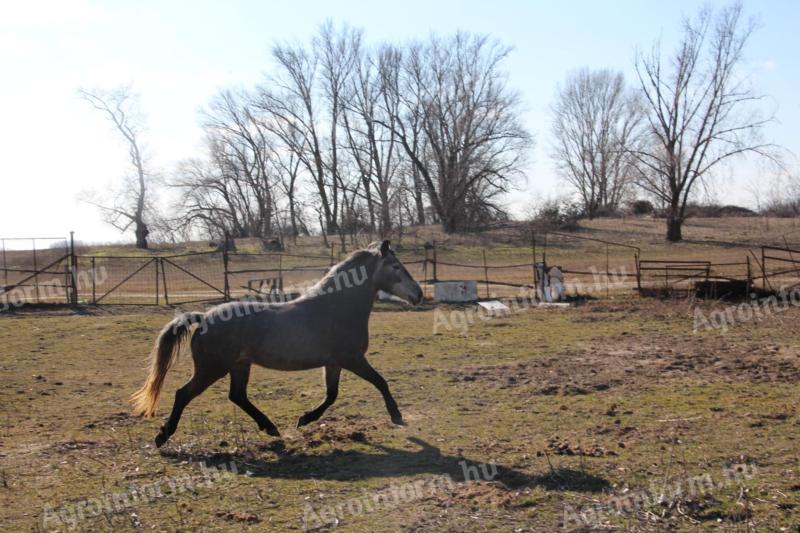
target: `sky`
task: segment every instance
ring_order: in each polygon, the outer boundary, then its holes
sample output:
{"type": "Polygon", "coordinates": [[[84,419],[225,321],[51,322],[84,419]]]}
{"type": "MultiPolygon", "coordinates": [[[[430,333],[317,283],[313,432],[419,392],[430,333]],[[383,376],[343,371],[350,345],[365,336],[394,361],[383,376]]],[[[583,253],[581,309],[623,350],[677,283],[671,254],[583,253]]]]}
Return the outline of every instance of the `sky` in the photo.
{"type": "MultiPolygon", "coordinates": [[[[97,2],[65,0],[51,2],[0,0],[0,237],[62,236],[73,230],[83,242],[129,242],[133,238],[105,224],[97,209],[85,201],[94,194],[105,195],[129,172],[125,147],[103,117],[75,94],[78,88],[107,88],[131,83],[139,96],[146,127],[145,143],[155,169],[168,178],[180,160],[200,155],[204,146],[199,113],[219,89],[251,88],[262,81],[270,66],[269,49],[277,41],[307,42],[325,19],[364,29],[367,42],[400,41],[463,30],[489,34],[514,49],[505,66],[512,87],[521,93],[525,122],[537,141],[525,170],[526,179],[507,200],[513,214],[522,215],[535,200],[564,194],[565,188],[556,175],[550,155],[549,112],[558,84],[574,69],[583,67],[620,69],[632,83],[636,48],[649,48],[659,37],[666,51],[677,41],[682,16],[695,14],[706,2],[683,0],[668,2],[623,0],[549,1],[403,1],[388,9],[384,1],[175,1],[97,2]]],[[[796,94],[800,85],[800,1],[755,1],[745,2],[745,13],[758,19],[759,27],[749,44],[743,68],[757,92],[766,95],[763,110],[774,113],[777,120],[765,129],[765,139],[785,147],[790,154],[800,154],[800,100],[796,94]]],[[[713,190],[718,201],[752,206],[754,200],[748,186],[770,174],[759,161],[744,159],[724,169],[713,190]]]]}

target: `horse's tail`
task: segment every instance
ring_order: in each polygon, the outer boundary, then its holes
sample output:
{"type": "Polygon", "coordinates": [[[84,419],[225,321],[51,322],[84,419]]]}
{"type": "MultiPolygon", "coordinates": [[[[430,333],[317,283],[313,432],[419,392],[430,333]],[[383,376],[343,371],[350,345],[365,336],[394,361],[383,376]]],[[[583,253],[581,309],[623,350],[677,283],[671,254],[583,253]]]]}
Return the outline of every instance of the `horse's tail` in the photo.
{"type": "Polygon", "coordinates": [[[132,400],[136,413],[149,417],[155,414],[161,389],[167,372],[175,361],[180,351],[181,346],[188,335],[193,324],[198,323],[203,319],[204,314],[199,312],[189,312],[177,317],[166,325],[159,334],[150,356],[151,362],[148,376],[144,384],[137,392],[132,395],[132,400]]]}

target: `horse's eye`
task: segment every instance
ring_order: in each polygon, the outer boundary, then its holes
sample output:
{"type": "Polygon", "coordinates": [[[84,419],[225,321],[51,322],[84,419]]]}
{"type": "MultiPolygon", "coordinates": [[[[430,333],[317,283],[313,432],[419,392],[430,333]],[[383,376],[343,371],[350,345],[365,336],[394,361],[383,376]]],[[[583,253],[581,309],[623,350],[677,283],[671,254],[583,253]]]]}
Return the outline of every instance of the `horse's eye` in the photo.
{"type": "Polygon", "coordinates": [[[400,265],[395,264],[392,268],[395,270],[399,271],[400,269],[400,265]]]}

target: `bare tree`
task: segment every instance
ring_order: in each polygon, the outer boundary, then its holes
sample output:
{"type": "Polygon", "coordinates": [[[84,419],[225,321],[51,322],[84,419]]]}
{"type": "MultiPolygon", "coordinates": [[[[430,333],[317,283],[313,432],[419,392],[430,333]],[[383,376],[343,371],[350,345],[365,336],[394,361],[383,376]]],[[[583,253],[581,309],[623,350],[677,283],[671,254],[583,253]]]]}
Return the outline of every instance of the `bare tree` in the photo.
{"type": "Polygon", "coordinates": [[[447,232],[467,230],[488,221],[475,219],[478,214],[488,214],[492,217],[503,214],[502,206],[494,198],[508,190],[515,177],[521,176],[521,166],[532,140],[520,121],[520,102],[516,93],[507,87],[507,78],[501,67],[510,50],[484,36],[458,33],[447,40],[433,37],[423,45],[413,45],[408,48],[400,78],[395,86],[401,105],[395,114],[397,138],[421,176],[430,203],[447,232]],[[419,119],[419,139],[414,136],[414,120],[419,119]]]}
{"type": "Polygon", "coordinates": [[[593,71],[582,69],[569,75],[565,84],[559,91],[552,109],[553,122],[552,127],[554,142],[552,152],[560,176],[577,191],[581,198],[586,216],[593,219],[600,209],[615,211],[631,183],[635,160],[628,149],[641,150],[644,116],[644,110],[637,93],[626,88],[623,74],[606,70],[593,71]]]}
{"type": "Polygon", "coordinates": [[[667,211],[667,240],[674,242],[682,240],[682,226],[686,216],[686,206],[697,184],[706,179],[718,165],[736,156],[749,153],[773,158],[772,146],[761,141],[762,127],[772,119],[751,110],[749,105],[760,100],[737,71],[742,59],[745,46],[754,29],[754,23],[742,21],[742,4],[736,3],[715,14],[709,8],[702,10],[696,20],[685,20],[683,35],[675,54],[664,61],[657,42],[649,55],[638,54],[636,68],[647,108],[651,138],[646,149],[630,151],[637,159],[637,180],[640,186],[665,204],[667,211]]]}
{"type": "Polygon", "coordinates": [[[271,52],[279,70],[259,91],[258,105],[262,112],[261,119],[268,130],[301,161],[304,170],[312,180],[318,197],[323,234],[335,231],[337,224],[337,191],[335,183],[328,174],[325,162],[326,157],[325,142],[321,129],[321,112],[316,94],[316,78],[318,74],[318,60],[302,46],[276,45],[271,52]]]}
{"type": "Polygon", "coordinates": [[[182,222],[186,224],[194,219],[203,221],[215,236],[250,237],[264,238],[274,234],[276,227],[276,205],[275,193],[279,183],[278,175],[282,169],[277,168],[272,144],[262,122],[256,119],[249,94],[221,91],[211,102],[209,108],[204,114],[204,127],[207,137],[209,162],[189,161],[181,167],[181,176],[172,184],[183,190],[180,205],[182,222]]]}
{"type": "Polygon", "coordinates": [[[122,86],[111,90],[97,90],[91,91],[84,89],[77,90],[80,96],[105,115],[122,137],[127,145],[130,160],[135,172],[133,179],[127,181],[124,187],[117,195],[111,205],[94,204],[102,210],[108,223],[123,232],[134,226],[137,248],[148,249],[147,238],[150,232],[145,219],[150,208],[148,193],[154,176],[147,170],[145,158],[142,151],[140,136],[142,130],[141,121],[138,117],[137,100],[129,87],[122,86]]]}
{"type": "Polygon", "coordinates": [[[381,235],[387,236],[392,227],[391,206],[392,195],[396,190],[394,183],[401,158],[394,127],[399,102],[393,92],[385,89],[383,75],[390,75],[386,71],[396,60],[393,49],[382,47],[377,52],[375,57],[370,57],[363,49],[358,49],[352,76],[344,98],[343,125],[350,154],[360,177],[368,214],[370,231],[378,230],[381,235]]]}

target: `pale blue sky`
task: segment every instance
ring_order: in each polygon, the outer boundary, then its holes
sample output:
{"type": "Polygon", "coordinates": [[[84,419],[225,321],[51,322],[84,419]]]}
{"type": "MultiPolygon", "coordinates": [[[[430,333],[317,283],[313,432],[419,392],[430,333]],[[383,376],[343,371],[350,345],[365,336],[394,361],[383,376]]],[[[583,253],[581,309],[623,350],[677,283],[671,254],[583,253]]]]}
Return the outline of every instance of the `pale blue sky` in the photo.
{"type": "MultiPolygon", "coordinates": [[[[537,1],[404,2],[395,4],[362,1],[196,2],[24,2],[0,1],[0,119],[0,171],[3,201],[0,210],[0,236],[63,234],[74,228],[79,238],[91,241],[130,240],[102,224],[96,210],[80,201],[82,191],[107,188],[126,171],[126,153],[101,117],[75,96],[75,88],[133,83],[140,94],[148,126],[148,147],[159,170],[169,175],[177,161],[197,154],[203,142],[197,112],[219,87],[253,87],[269,67],[269,47],[275,40],[307,40],[325,18],[363,28],[369,42],[425,37],[430,32],[448,33],[459,29],[490,34],[515,48],[506,66],[526,105],[526,122],[538,141],[527,170],[528,182],[508,200],[517,214],[536,196],[551,196],[562,192],[548,157],[549,129],[548,109],[557,86],[571,69],[584,66],[621,68],[633,82],[632,64],[636,46],[648,47],[660,36],[667,50],[676,40],[682,14],[694,14],[704,2],[585,1],[567,2],[537,1]]],[[[745,3],[747,14],[757,16],[762,24],[748,47],[746,67],[758,91],[769,96],[767,107],[775,110],[779,122],[766,129],[767,138],[800,154],[799,50],[800,1],[752,1],[745,3]]],[[[722,201],[746,204],[753,201],[743,186],[761,172],[755,162],[741,162],[729,170],[736,186],[717,187],[722,201]]]]}

